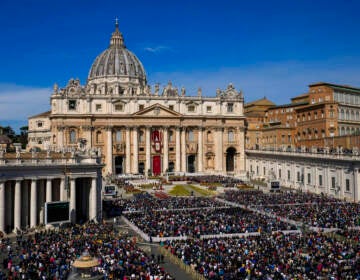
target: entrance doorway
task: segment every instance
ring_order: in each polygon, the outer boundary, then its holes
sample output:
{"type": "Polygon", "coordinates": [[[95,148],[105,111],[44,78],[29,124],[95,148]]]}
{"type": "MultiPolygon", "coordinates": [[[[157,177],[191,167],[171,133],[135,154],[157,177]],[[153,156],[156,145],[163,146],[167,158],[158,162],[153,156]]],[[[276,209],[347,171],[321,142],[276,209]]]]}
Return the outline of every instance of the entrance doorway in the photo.
{"type": "Polygon", "coordinates": [[[123,167],[124,157],[122,156],[116,156],[115,159],[115,174],[121,174],[125,173],[123,171],[123,167]]]}
{"type": "Polygon", "coordinates": [[[160,155],[155,155],[154,157],[153,155],[152,165],[152,169],[153,175],[155,175],[156,176],[161,174],[161,159],[160,155]]]}
{"type": "Polygon", "coordinates": [[[175,167],[174,162],[169,162],[169,165],[168,172],[174,172],[174,165],[175,167]]]}
{"type": "Polygon", "coordinates": [[[144,174],[145,165],[144,162],[140,162],[138,166],[138,170],[140,174],[144,174]]]}
{"type": "Polygon", "coordinates": [[[187,159],[187,172],[192,173],[196,172],[195,171],[195,159],[196,159],[195,155],[189,155],[187,159]]]}
{"type": "Polygon", "coordinates": [[[226,151],[226,171],[229,172],[233,172],[235,169],[235,159],[236,149],[232,147],[229,147],[226,151]]]}

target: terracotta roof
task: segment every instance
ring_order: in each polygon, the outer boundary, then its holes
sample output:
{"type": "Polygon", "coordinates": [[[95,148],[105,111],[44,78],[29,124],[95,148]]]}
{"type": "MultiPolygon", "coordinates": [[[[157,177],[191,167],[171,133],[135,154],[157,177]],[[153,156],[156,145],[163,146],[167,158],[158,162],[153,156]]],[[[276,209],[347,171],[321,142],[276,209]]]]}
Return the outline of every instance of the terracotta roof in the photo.
{"type": "Polygon", "coordinates": [[[46,117],[50,116],[51,112],[52,111],[47,111],[33,116],[28,117],[28,119],[42,117],[46,117]]]}
{"type": "Polygon", "coordinates": [[[245,104],[244,107],[256,105],[267,106],[272,106],[276,105],[276,104],[269,100],[265,97],[260,99],[259,99],[245,104]]]}

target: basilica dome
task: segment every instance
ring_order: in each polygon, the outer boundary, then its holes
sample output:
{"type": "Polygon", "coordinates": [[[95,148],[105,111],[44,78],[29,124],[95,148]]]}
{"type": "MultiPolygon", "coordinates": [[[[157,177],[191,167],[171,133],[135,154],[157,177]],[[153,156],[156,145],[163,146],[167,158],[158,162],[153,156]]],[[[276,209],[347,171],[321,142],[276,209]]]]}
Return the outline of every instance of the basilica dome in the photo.
{"type": "Polygon", "coordinates": [[[124,43],[123,37],[118,27],[118,23],[116,23],[115,30],[112,34],[109,47],[99,55],[98,55],[93,63],[89,72],[88,79],[89,82],[93,81],[106,79],[110,78],[115,79],[120,78],[126,78],[127,81],[131,81],[143,86],[146,85],[146,74],[144,68],[141,63],[139,59],[130,51],[126,47],[124,43]]]}

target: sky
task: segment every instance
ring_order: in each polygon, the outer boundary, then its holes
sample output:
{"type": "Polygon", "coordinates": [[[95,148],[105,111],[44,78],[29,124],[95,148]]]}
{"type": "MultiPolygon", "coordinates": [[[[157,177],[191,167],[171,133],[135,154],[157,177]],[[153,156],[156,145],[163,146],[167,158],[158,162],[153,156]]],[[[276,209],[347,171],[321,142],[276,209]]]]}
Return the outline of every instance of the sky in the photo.
{"type": "Polygon", "coordinates": [[[0,8],[0,126],[10,125],[17,131],[22,126],[27,125],[27,117],[50,110],[50,97],[54,83],[64,88],[70,78],[79,78],[81,83],[85,85],[89,70],[96,56],[108,47],[111,34],[114,30],[115,18],[119,19],[119,27],[124,37],[126,46],[140,59],[146,71],[148,82],[152,87],[158,82],[162,88],[171,80],[174,86],[185,87],[188,95],[195,95],[200,86],[204,96],[215,96],[216,88],[225,89],[230,82],[243,93],[246,103],[265,97],[278,104],[289,103],[291,97],[307,92],[309,84],[321,81],[360,87],[360,18],[358,14],[360,1],[306,0],[252,0],[224,0],[220,1],[204,0],[161,1],[153,0],[122,1],[64,0],[1,0],[0,8]]]}

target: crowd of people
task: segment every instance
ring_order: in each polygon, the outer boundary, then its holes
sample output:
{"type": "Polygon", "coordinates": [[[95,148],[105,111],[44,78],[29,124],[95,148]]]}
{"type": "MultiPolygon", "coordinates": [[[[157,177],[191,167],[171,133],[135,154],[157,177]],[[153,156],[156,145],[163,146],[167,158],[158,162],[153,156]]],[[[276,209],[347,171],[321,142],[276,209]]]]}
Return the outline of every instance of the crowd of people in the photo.
{"type": "Polygon", "coordinates": [[[120,236],[112,224],[101,224],[89,223],[82,226],[71,226],[54,231],[46,231],[37,233],[33,236],[19,237],[16,244],[12,244],[9,240],[4,239],[1,243],[1,253],[3,257],[3,265],[0,276],[0,279],[26,279],[57,280],[67,279],[70,272],[72,263],[86,250],[90,255],[98,259],[99,264],[91,271],[91,275],[102,275],[104,279],[139,279],[143,280],[154,279],[162,279],[167,280],[174,279],[163,269],[154,255],[149,256],[143,251],[137,247],[133,239],[124,236],[120,236]]]}
{"type": "Polygon", "coordinates": [[[165,210],[181,209],[196,208],[208,208],[223,207],[227,205],[213,198],[203,197],[173,197],[167,196],[164,198],[155,197],[146,192],[133,195],[133,197],[128,199],[118,199],[110,200],[105,203],[108,205],[112,205],[108,208],[113,208],[115,207],[120,208],[124,211],[131,211],[129,212],[137,211],[160,210],[158,211],[165,210]]]}
{"type": "Polygon", "coordinates": [[[254,205],[262,205],[266,206],[271,205],[296,204],[307,204],[312,203],[317,204],[332,203],[336,203],[341,201],[332,197],[306,192],[290,191],[274,193],[266,193],[260,190],[240,190],[228,189],[230,190],[225,190],[224,197],[227,201],[229,201],[245,205],[253,206],[254,205]]]}
{"type": "Polygon", "coordinates": [[[360,204],[356,203],[328,203],[323,204],[308,204],[296,205],[296,207],[289,205],[282,205],[266,207],[258,207],[268,213],[281,217],[305,223],[310,226],[314,227],[329,228],[338,228],[340,229],[358,227],[360,226],[360,204]]]}
{"type": "Polygon", "coordinates": [[[218,209],[205,208],[200,211],[196,210],[180,211],[153,211],[126,213],[125,217],[134,224],[147,235],[155,237],[189,236],[194,237],[199,237],[203,235],[228,234],[238,233],[261,232],[269,232],[283,230],[297,230],[293,225],[282,222],[275,218],[269,218],[269,217],[236,207],[228,207],[226,208],[216,208],[218,209]]]}
{"type": "Polygon", "coordinates": [[[322,279],[360,279],[360,243],[342,242],[319,233],[311,233],[303,235],[285,235],[281,233],[274,233],[270,235],[266,234],[258,236],[234,238],[189,239],[185,240],[169,241],[165,243],[165,248],[195,270],[209,279],[215,280],[226,279],[322,279]]]}

